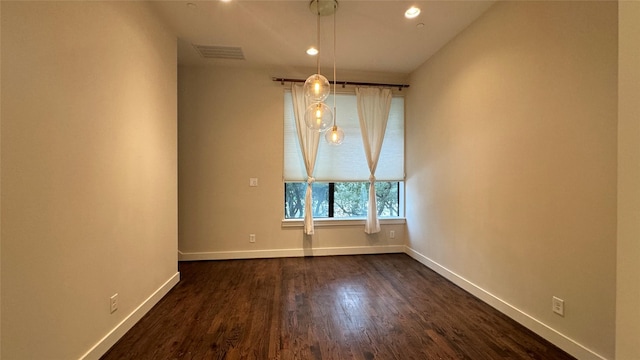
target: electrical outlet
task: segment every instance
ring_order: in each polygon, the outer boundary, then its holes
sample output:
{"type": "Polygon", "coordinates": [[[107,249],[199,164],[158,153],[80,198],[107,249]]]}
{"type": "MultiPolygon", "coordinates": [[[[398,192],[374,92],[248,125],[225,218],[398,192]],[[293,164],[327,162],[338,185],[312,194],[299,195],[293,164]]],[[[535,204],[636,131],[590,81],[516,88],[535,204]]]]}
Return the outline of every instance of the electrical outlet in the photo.
{"type": "Polygon", "coordinates": [[[118,294],[116,293],[110,297],[110,313],[114,313],[118,308],[118,294]]]}
{"type": "Polygon", "coordinates": [[[390,230],[389,233],[389,238],[391,239],[395,239],[395,232],[394,230],[390,230]]]}
{"type": "Polygon", "coordinates": [[[561,299],[557,297],[553,296],[552,301],[552,311],[557,314],[564,317],[564,300],[561,299]]]}
{"type": "Polygon", "coordinates": [[[250,234],[249,237],[249,242],[251,243],[255,243],[256,241],[256,235],[254,234],[250,234]]]}
{"type": "Polygon", "coordinates": [[[249,185],[251,187],[257,187],[258,185],[258,178],[250,178],[249,185]]]}

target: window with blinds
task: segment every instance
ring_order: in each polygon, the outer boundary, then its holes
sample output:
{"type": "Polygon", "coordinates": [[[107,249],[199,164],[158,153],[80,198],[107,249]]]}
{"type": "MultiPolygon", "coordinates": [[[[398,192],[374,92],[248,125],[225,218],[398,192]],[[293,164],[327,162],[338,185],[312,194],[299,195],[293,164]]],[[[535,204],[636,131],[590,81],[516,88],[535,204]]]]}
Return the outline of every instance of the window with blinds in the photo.
{"type": "MultiPolygon", "coordinates": [[[[330,146],[321,135],[313,178],[317,179],[313,186],[313,218],[365,218],[368,199],[368,185],[370,173],[367,163],[362,141],[355,94],[338,94],[336,98],[337,116],[337,123],[345,132],[345,141],[339,146],[330,146]]],[[[403,216],[404,168],[404,97],[393,97],[384,140],[375,174],[378,216],[391,218],[403,216]]],[[[304,218],[304,199],[307,177],[299,143],[297,138],[291,91],[284,91],[284,169],[283,176],[285,183],[284,219],[304,218]]],[[[333,106],[333,100],[331,96],[327,103],[333,106]]]]}
{"type": "MultiPolygon", "coordinates": [[[[368,181],[370,174],[365,155],[358,117],[356,98],[355,94],[336,94],[337,123],[343,130],[345,134],[345,141],[339,146],[328,145],[322,136],[319,145],[314,174],[316,181],[332,182],[341,181],[368,181]]],[[[378,181],[404,181],[404,97],[393,97],[383,144],[375,175],[378,181]]],[[[284,97],[284,181],[307,181],[304,163],[296,133],[295,122],[291,93],[286,91],[284,97]]],[[[327,102],[330,107],[334,104],[331,96],[327,102]]]]}

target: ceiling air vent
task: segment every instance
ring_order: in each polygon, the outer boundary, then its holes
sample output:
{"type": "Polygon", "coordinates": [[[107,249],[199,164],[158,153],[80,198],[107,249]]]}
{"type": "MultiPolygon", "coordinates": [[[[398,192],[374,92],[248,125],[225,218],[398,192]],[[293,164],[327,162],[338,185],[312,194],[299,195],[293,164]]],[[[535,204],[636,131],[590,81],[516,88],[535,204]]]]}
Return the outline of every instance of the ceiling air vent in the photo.
{"type": "Polygon", "coordinates": [[[201,45],[197,45],[193,44],[193,45],[203,58],[214,59],[224,59],[241,60],[245,60],[242,48],[238,47],[215,46],[201,45]]]}

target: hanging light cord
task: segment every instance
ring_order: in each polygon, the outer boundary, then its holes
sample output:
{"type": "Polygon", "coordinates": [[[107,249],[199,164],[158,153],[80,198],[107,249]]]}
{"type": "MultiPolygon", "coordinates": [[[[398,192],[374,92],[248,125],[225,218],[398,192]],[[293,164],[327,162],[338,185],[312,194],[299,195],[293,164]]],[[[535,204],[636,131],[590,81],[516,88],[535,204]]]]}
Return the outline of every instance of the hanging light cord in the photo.
{"type": "Polygon", "coordinates": [[[333,91],[334,113],[334,122],[332,131],[335,130],[337,122],[336,105],[336,48],[336,20],[337,4],[338,3],[334,2],[333,25],[333,48],[334,46],[333,53],[333,77],[334,87],[333,91]]]}
{"type": "Polygon", "coordinates": [[[318,52],[317,61],[317,74],[320,74],[320,54],[321,56],[320,49],[320,7],[319,0],[316,0],[317,8],[317,48],[318,52]]]}

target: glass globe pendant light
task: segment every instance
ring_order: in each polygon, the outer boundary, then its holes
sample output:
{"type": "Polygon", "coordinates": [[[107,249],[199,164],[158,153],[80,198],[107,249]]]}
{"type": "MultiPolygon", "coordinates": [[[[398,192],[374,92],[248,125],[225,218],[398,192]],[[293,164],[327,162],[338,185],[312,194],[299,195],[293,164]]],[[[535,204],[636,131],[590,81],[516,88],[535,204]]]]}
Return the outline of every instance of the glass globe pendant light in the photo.
{"type": "Polygon", "coordinates": [[[325,133],[325,140],[331,145],[337,146],[341,144],[344,140],[344,131],[337,126],[337,120],[336,97],[336,14],[335,10],[333,14],[334,16],[333,20],[334,30],[334,52],[333,77],[334,81],[333,98],[334,102],[333,115],[333,125],[330,130],[325,133]]]}
{"type": "Polygon", "coordinates": [[[344,140],[344,133],[342,129],[340,129],[337,125],[333,125],[330,130],[326,131],[325,136],[325,140],[331,145],[341,145],[344,140]]]}
{"type": "Polygon", "coordinates": [[[319,132],[323,132],[327,130],[331,125],[334,121],[334,117],[332,111],[327,105],[322,102],[318,102],[312,104],[308,106],[305,112],[305,123],[308,128],[319,132]]]}
{"type": "Polygon", "coordinates": [[[304,93],[306,97],[312,101],[317,102],[321,102],[325,100],[329,95],[330,91],[330,84],[326,77],[318,73],[314,74],[307,78],[304,84],[304,93]]]}
{"type": "MultiPolygon", "coordinates": [[[[315,8],[317,17],[317,44],[316,44],[318,52],[317,57],[317,73],[309,76],[306,80],[303,87],[305,96],[312,102],[323,102],[329,95],[331,90],[330,88],[330,84],[326,77],[320,74],[320,25],[321,7],[316,3],[320,0],[315,0],[316,6],[315,8]]],[[[313,5],[314,1],[310,4],[313,5]]]]}
{"type": "Polygon", "coordinates": [[[306,80],[303,88],[305,97],[313,103],[306,108],[305,115],[305,122],[308,128],[316,131],[323,132],[327,130],[333,122],[334,116],[330,108],[322,102],[329,96],[331,90],[330,83],[324,76],[320,74],[320,16],[334,13],[337,7],[337,0],[332,0],[329,8],[329,0],[312,0],[310,4],[310,10],[317,15],[317,46],[318,50],[317,65],[317,73],[312,75],[306,80]]]}

